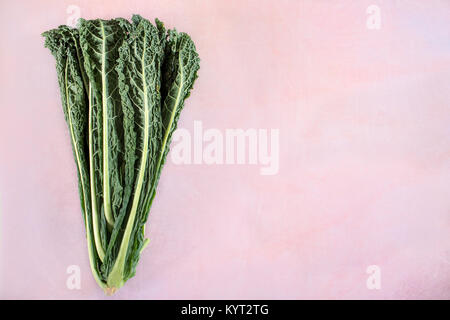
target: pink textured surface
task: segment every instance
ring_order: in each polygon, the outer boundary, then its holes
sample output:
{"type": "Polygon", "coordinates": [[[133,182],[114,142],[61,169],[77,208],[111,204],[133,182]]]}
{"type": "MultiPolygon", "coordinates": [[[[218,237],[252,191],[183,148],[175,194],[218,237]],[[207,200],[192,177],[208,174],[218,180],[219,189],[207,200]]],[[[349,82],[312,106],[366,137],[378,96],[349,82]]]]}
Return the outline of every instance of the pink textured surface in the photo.
{"type": "Polygon", "coordinates": [[[2,114],[0,118],[0,199],[1,213],[0,298],[105,299],[91,276],[77,191],[75,167],[62,111],[53,58],[43,44],[40,32],[66,23],[68,4],[78,5],[84,18],[130,17],[134,12],[150,19],[159,18],[169,26],[192,34],[201,58],[200,77],[182,115],[180,126],[191,130],[194,120],[201,120],[207,128],[280,128],[280,173],[263,177],[255,165],[166,165],[146,230],[151,242],[143,254],[135,276],[112,299],[141,298],[157,299],[186,298],[359,298],[366,299],[417,298],[450,298],[450,3],[446,1],[266,1],[148,1],[69,1],[2,1],[0,5],[0,28],[2,35],[0,54],[0,97],[2,114]],[[381,30],[366,29],[366,8],[375,2],[381,8],[381,30]],[[377,264],[381,269],[381,290],[366,289],[366,267],[377,264]],[[68,290],[66,267],[79,264],[82,273],[81,290],[68,290]]]}

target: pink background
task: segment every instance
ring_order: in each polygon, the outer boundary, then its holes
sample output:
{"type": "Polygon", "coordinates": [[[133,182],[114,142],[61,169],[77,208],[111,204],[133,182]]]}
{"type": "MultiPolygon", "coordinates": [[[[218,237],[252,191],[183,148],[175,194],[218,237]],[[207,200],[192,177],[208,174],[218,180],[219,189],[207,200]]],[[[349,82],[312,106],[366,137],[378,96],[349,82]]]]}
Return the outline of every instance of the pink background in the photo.
{"type": "Polygon", "coordinates": [[[77,189],[75,166],[62,110],[53,57],[44,46],[39,33],[66,23],[68,4],[78,5],[84,18],[130,17],[136,12],[150,19],[159,18],[169,26],[191,34],[202,60],[198,81],[182,115],[180,126],[192,130],[194,120],[202,120],[204,128],[280,129],[280,172],[275,176],[261,176],[256,165],[166,165],[147,227],[150,244],[143,254],[135,276],[112,299],[140,298],[151,299],[305,298],[358,299],[450,298],[450,1],[298,1],[292,0],[224,1],[80,1],[2,1],[0,5],[0,94],[0,203],[1,209],[0,298],[105,299],[91,276],[77,189]],[[381,290],[366,289],[366,267],[377,264],[381,269],[381,290]],[[366,29],[367,7],[373,3],[381,8],[381,30],[366,29]],[[66,285],[68,265],[81,266],[81,290],[69,290],[66,285]]]}

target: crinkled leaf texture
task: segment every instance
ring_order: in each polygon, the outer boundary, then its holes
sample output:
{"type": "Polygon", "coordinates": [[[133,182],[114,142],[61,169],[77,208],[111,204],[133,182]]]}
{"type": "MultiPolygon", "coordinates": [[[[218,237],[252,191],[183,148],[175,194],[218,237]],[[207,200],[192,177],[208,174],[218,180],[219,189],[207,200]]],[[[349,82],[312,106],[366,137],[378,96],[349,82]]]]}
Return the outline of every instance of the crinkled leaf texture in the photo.
{"type": "Polygon", "coordinates": [[[187,34],[165,29],[162,22],[158,20],[154,24],[135,14],[130,22],[121,18],[109,20],[80,20],[79,30],[63,26],[43,33],[45,44],[55,58],[64,114],[69,130],[78,176],[80,200],[85,223],[91,268],[96,282],[108,293],[112,293],[134,275],[140,255],[148,242],[144,234],[146,223],[172,137],[185,101],[189,96],[199,69],[199,58],[194,43],[187,34]]]}

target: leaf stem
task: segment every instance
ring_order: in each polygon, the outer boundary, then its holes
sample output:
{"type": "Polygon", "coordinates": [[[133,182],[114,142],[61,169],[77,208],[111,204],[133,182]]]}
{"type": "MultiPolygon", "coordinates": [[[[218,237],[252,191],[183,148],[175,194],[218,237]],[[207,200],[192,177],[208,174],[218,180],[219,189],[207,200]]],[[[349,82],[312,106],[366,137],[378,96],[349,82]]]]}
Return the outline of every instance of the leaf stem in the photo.
{"type": "Polygon", "coordinates": [[[107,222],[110,228],[112,228],[114,224],[114,218],[111,211],[110,189],[109,180],[109,147],[108,114],[106,88],[106,73],[105,69],[106,59],[106,38],[104,30],[104,25],[100,19],[100,23],[102,35],[102,44],[101,67],[102,89],[102,106],[103,128],[103,186],[103,197],[104,211],[107,222]]]}
{"type": "Polygon", "coordinates": [[[92,209],[92,222],[94,234],[95,246],[99,257],[102,262],[104,261],[105,253],[101,243],[101,240],[99,226],[98,210],[97,205],[97,198],[95,180],[95,166],[93,154],[93,124],[92,95],[92,89],[90,81],[88,86],[89,98],[89,121],[89,153],[90,175],[91,203],[92,209]]]}

